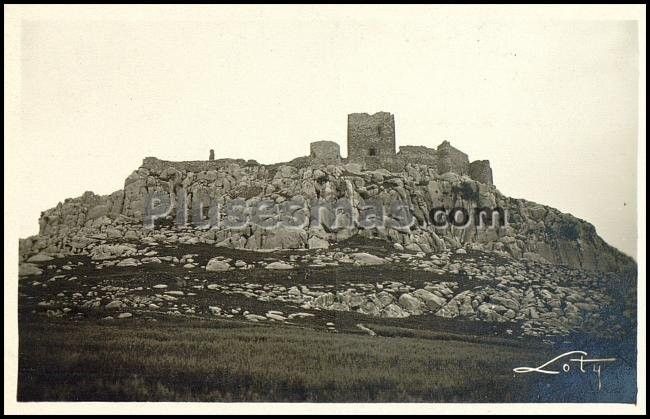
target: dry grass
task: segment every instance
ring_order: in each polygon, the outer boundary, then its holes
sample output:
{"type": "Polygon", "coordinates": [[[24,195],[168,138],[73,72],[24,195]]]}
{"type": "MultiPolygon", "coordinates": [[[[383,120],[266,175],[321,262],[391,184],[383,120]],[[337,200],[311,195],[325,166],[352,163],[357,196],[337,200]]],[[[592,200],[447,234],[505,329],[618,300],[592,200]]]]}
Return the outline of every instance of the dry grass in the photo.
{"type": "Polygon", "coordinates": [[[21,329],[19,400],[168,401],[304,401],[327,402],[401,401],[478,402],[519,400],[530,377],[514,376],[511,370],[514,364],[526,365],[545,358],[545,354],[531,349],[481,343],[401,337],[376,337],[318,332],[299,328],[236,326],[226,323],[157,324],[135,323],[116,325],[84,323],[31,323],[21,329]]]}

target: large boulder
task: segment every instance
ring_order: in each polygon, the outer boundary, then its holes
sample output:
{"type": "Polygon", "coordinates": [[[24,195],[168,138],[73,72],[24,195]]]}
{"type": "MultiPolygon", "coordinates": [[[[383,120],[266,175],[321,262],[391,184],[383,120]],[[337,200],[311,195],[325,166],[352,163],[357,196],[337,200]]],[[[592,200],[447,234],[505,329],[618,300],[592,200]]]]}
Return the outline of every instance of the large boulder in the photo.
{"type": "Polygon", "coordinates": [[[409,293],[405,293],[400,296],[398,301],[400,306],[411,314],[417,315],[422,314],[424,307],[424,303],[420,300],[409,293]]]}
{"type": "Polygon", "coordinates": [[[515,311],[519,310],[520,306],[520,305],[515,299],[504,296],[498,295],[492,295],[491,297],[490,295],[490,300],[496,304],[501,305],[509,309],[515,310],[515,311]]]}
{"type": "Polygon", "coordinates": [[[116,309],[124,307],[125,305],[122,301],[118,300],[113,300],[104,307],[107,309],[116,309]]]}
{"type": "Polygon", "coordinates": [[[48,261],[53,260],[53,258],[46,254],[40,253],[30,257],[27,261],[28,262],[44,262],[48,261]]]}
{"type": "Polygon", "coordinates": [[[126,244],[102,244],[92,248],[90,251],[91,259],[94,260],[102,260],[132,256],[136,254],[136,247],[132,245],[126,244]]]}
{"type": "Polygon", "coordinates": [[[215,258],[211,258],[208,262],[206,266],[206,271],[215,272],[227,271],[231,269],[233,269],[232,268],[229,263],[222,260],[215,258]]]}
{"type": "Polygon", "coordinates": [[[409,317],[409,312],[408,312],[398,305],[390,303],[382,310],[381,317],[390,318],[400,318],[409,317]]]}
{"type": "Polygon", "coordinates": [[[312,236],[308,241],[308,248],[311,249],[327,249],[329,246],[329,242],[326,240],[316,236],[312,236]]]}
{"type": "Polygon", "coordinates": [[[19,276],[41,275],[43,272],[39,267],[31,263],[21,263],[19,266],[19,276]]]}
{"type": "Polygon", "coordinates": [[[327,308],[333,304],[334,304],[335,300],[335,298],[334,294],[330,293],[326,293],[321,295],[316,298],[311,302],[311,306],[315,307],[316,308],[327,308]]]}
{"type": "Polygon", "coordinates": [[[133,258],[126,258],[117,263],[117,266],[124,267],[131,267],[138,266],[139,264],[138,260],[137,260],[133,258]]]}
{"type": "Polygon", "coordinates": [[[273,270],[287,270],[294,269],[294,266],[284,262],[278,261],[269,264],[265,267],[266,269],[273,270]]]}
{"type": "Polygon", "coordinates": [[[364,252],[360,253],[354,253],[350,255],[358,265],[365,266],[381,265],[387,262],[386,260],[374,255],[367,253],[364,252]]]}
{"type": "Polygon", "coordinates": [[[474,314],[474,309],[472,305],[472,295],[470,291],[465,291],[455,296],[444,306],[435,313],[437,316],[449,318],[454,318],[458,316],[462,316],[466,317],[474,314]]]}
{"type": "Polygon", "coordinates": [[[411,294],[424,302],[427,308],[433,311],[437,310],[441,307],[446,303],[446,299],[431,292],[424,289],[418,289],[411,294]]]}

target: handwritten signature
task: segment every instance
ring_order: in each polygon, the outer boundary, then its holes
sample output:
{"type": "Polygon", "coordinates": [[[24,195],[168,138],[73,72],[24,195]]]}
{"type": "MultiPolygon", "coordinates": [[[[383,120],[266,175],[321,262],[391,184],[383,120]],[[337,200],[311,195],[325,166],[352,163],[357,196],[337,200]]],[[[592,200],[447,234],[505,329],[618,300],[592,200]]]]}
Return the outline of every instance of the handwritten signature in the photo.
{"type": "Polygon", "coordinates": [[[616,361],[616,358],[597,358],[591,359],[585,358],[588,354],[583,351],[570,351],[560,355],[537,367],[518,367],[513,369],[514,372],[522,374],[534,372],[538,373],[555,375],[563,372],[568,373],[571,369],[571,363],[578,363],[580,372],[585,373],[589,372],[585,368],[586,365],[592,365],[592,371],[596,373],[598,377],[598,390],[600,391],[602,387],[601,380],[601,368],[604,363],[616,361]],[[560,370],[557,370],[557,366],[552,365],[563,359],[565,361],[560,365],[560,370]]]}

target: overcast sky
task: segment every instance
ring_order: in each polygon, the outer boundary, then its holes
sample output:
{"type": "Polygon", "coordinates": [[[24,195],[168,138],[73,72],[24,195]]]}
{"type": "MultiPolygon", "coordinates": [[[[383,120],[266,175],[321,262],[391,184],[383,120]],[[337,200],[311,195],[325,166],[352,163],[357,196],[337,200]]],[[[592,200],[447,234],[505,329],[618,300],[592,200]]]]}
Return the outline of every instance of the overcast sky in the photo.
{"type": "Polygon", "coordinates": [[[445,139],[472,159],[490,159],[496,185],[503,194],[549,205],[593,223],[601,237],[629,255],[636,255],[636,172],[638,93],[638,50],[636,22],[606,21],[486,19],[428,8],[376,9],[345,8],[303,9],[288,14],[283,8],[226,7],[208,12],[134,16],[80,14],[53,19],[43,16],[23,21],[20,43],[20,103],[22,130],[9,153],[20,162],[11,174],[21,187],[21,216],[18,220],[20,237],[37,233],[39,212],[89,189],[102,195],[121,189],[125,178],[149,155],[170,160],[207,160],[209,148],[215,148],[216,157],[251,158],[263,163],[284,162],[307,153],[311,140],[336,140],[345,154],[347,113],[387,111],[395,114],[397,145],[436,146],[445,139]]]}

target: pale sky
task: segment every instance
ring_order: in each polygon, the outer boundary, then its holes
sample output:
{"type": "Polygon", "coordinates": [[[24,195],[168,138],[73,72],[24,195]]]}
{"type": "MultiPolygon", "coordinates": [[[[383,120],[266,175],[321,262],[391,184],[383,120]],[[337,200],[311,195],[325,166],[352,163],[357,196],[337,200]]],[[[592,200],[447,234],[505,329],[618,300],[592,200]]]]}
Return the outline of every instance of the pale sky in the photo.
{"type": "Polygon", "coordinates": [[[472,159],[490,159],[496,186],[503,194],[548,205],[593,223],[604,240],[628,254],[636,256],[636,188],[639,51],[636,22],[506,18],[444,12],[439,8],[416,7],[364,9],[360,7],[298,8],[222,7],[190,13],[123,16],[119,14],[84,13],[55,17],[36,14],[22,22],[19,54],[21,132],[17,139],[5,139],[5,150],[16,162],[11,175],[21,189],[21,217],[16,220],[21,238],[37,233],[40,212],[87,190],[106,195],[122,188],[124,180],[148,155],[170,160],[202,160],[213,147],[217,158],[232,157],[275,163],[307,154],[311,140],[336,140],[345,155],[347,113],[387,111],[395,114],[397,145],[422,145],[434,147],[446,139],[472,159]]]}

